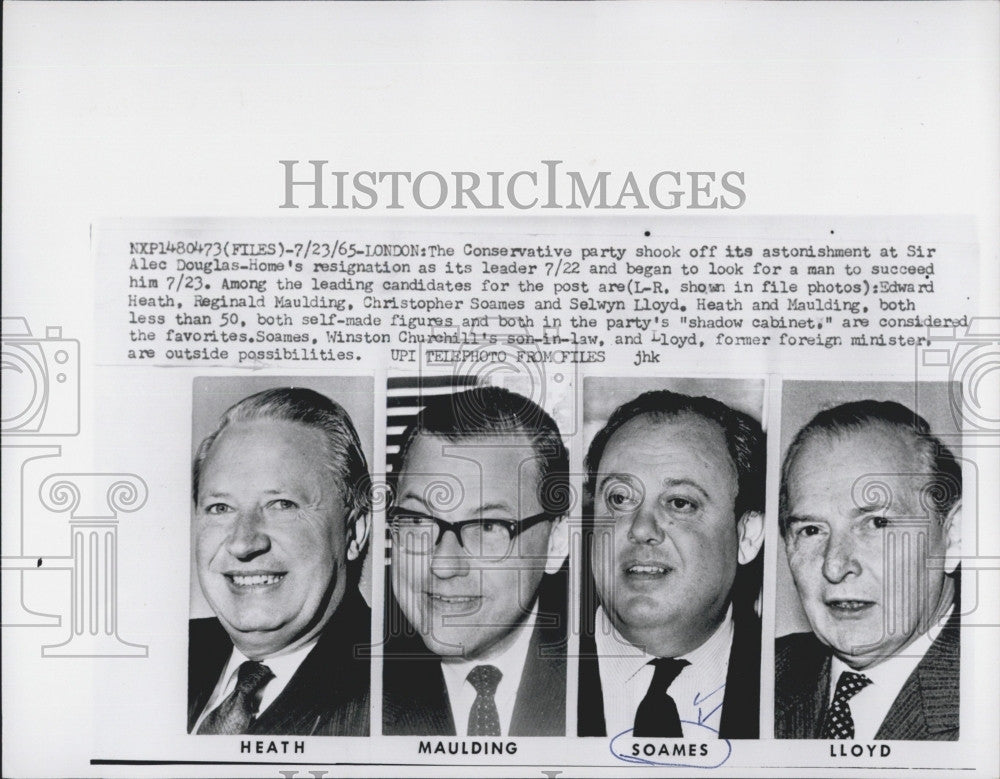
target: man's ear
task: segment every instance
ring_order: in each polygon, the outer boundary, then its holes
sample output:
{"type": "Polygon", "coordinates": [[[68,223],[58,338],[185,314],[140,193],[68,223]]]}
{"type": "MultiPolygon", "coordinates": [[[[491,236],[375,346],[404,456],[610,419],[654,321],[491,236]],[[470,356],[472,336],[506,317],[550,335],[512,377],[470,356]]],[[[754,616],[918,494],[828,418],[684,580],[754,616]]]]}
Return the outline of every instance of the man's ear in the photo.
{"type": "Polygon", "coordinates": [[[353,511],[347,518],[347,545],[346,556],[349,561],[356,560],[362,553],[367,543],[371,527],[370,513],[362,509],[353,511]]]}
{"type": "Polygon", "coordinates": [[[949,511],[942,528],[945,540],[945,550],[944,571],[948,574],[954,573],[960,560],[961,546],[961,527],[962,523],[961,500],[958,500],[949,511]]]}
{"type": "Polygon", "coordinates": [[[738,562],[742,565],[748,564],[756,557],[763,543],[764,537],[764,517],[761,512],[753,511],[747,511],[742,515],[737,524],[738,542],[738,562]]]}
{"type": "Polygon", "coordinates": [[[569,550],[569,541],[568,524],[565,516],[561,516],[552,521],[549,535],[545,573],[552,574],[558,572],[567,558],[569,550]]]}

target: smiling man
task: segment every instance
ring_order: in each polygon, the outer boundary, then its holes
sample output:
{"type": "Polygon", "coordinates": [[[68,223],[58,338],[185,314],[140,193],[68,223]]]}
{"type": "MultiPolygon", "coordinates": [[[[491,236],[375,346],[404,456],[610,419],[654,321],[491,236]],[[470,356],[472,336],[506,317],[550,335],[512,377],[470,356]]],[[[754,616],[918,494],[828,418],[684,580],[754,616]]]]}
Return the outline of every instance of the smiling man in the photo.
{"type": "Polygon", "coordinates": [[[533,401],[503,389],[486,387],[431,399],[404,435],[394,501],[388,516],[392,538],[391,589],[393,597],[388,606],[384,672],[384,734],[391,735],[535,736],[565,734],[566,564],[568,540],[565,518],[569,503],[567,454],[554,420],[533,401]]]}
{"type": "Polygon", "coordinates": [[[763,542],[764,436],[758,421],[715,400],[659,390],[647,392],[615,410],[591,444],[586,460],[588,496],[592,501],[589,553],[598,605],[591,631],[581,637],[578,733],[584,736],[684,737],[690,739],[758,737],[760,622],[752,607],[760,588],[760,574],[745,567],[755,560],[763,542]]]}
{"type": "Polygon", "coordinates": [[[896,402],[858,401],[820,412],[797,434],[786,455],[782,473],[781,524],[790,570],[812,632],[786,636],[778,640],[776,660],[775,736],[782,738],[957,740],[959,729],[959,623],[957,559],[960,545],[961,469],[950,451],[931,432],[926,420],[896,402]]]}
{"type": "Polygon", "coordinates": [[[369,660],[355,658],[355,648],[369,644],[370,612],[357,591],[358,568],[369,531],[369,474],[358,436],[349,417],[339,405],[312,390],[291,388],[267,390],[244,399],[225,412],[218,429],[201,443],[193,464],[194,543],[198,576],[202,591],[217,618],[191,620],[189,650],[189,732],[201,734],[368,735],[369,660]]]}

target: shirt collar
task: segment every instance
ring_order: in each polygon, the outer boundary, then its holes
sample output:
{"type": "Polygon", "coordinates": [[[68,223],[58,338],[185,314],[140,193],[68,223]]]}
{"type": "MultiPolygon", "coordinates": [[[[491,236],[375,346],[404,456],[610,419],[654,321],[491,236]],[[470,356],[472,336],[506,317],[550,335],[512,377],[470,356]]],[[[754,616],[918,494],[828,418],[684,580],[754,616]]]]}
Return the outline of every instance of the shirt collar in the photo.
{"type": "Polygon", "coordinates": [[[935,622],[928,631],[919,636],[897,653],[878,663],[860,670],[853,668],[834,655],[831,660],[830,687],[829,695],[832,697],[842,672],[849,671],[862,674],[871,680],[872,684],[884,690],[887,695],[890,690],[899,691],[935,641],[944,625],[951,617],[954,607],[953,605],[944,618],[935,622]]]}
{"type": "MultiPolygon", "coordinates": [[[[616,629],[602,606],[599,606],[595,620],[595,640],[599,657],[606,659],[617,669],[615,677],[630,679],[656,657],[630,644],[616,629]]],[[[710,637],[699,646],[677,658],[687,660],[692,667],[701,666],[715,666],[722,662],[728,662],[734,631],[731,603],[723,620],[710,637]]]]}
{"type": "Polygon", "coordinates": [[[488,658],[467,659],[463,657],[442,657],[442,670],[446,677],[449,689],[464,684],[469,673],[475,667],[481,665],[493,665],[502,672],[501,684],[513,682],[518,685],[527,654],[528,648],[538,613],[537,600],[528,617],[516,628],[513,640],[500,655],[488,658]]]}
{"type": "MultiPolygon", "coordinates": [[[[259,711],[263,711],[275,698],[286,685],[303,661],[319,640],[318,636],[302,646],[288,653],[262,659],[258,661],[267,666],[275,676],[264,688],[259,711]]],[[[249,659],[234,645],[233,650],[225,671],[225,686],[218,700],[224,700],[235,688],[238,668],[249,659]]]]}

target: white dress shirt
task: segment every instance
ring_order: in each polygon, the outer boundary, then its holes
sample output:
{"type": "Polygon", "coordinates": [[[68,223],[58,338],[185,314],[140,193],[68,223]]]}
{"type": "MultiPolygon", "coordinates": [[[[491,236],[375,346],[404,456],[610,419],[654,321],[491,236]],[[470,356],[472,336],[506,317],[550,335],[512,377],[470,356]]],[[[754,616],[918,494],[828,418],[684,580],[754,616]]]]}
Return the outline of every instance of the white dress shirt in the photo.
{"type": "Polygon", "coordinates": [[[506,736],[509,732],[519,686],[538,612],[537,601],[528,618],[516,629],[513,640],[502,654],[494,657],[467,660],[461,657],[443,658],[441,663],[457,734],[467,736],[468,718],[477,693],[466,677],[478,665],[492,665],[498,668],[502,675],[494,696],[500,723],[501,735],[506,736]]]}
{"type": "MultiPolygon", "coordinates": [[[[257,711],[259,715],[274,701],[287,685],[305,658],[318,641],[318,637],[292,652],[258,660],[270,669],[275,676],[264,686],[257,711]]],[[[237,683],[239,666],[250,659],[234,646],[232,653],[208,702],[199,717],[192,732],[196,734],[206,716],[232,693],[237,683]]]]}
{"type": "MultiPolygon", "coordinates": [[[[734,629],[731,605],[723,621],[709,639],[700,646],[679,658],[688,662],[666,692],[675,702],[681,721],[684,738],[701,741],[717,737],[719,728],[734,629]]],[[[597,650],[607,736],[613,737],[633,727],[637,708],[647,693],[655,670],[649,663],[654,657],[633,646],[617,632],[603,608],[599,607],[595,621],[595,639],[597,650]]]]}
{"type": "Polygon", "coordinates": [[[951,616],[952,607],[947,616],[907,646],[900,652],[877,664],[860,670],[853,669],[835,656],[831,659],[830,685],[828,693],[828,704],[832,701],[841,672],[852,671],[865,675],[873,682],[855,694],[848,702],[855,728],[855,739],[866,740],[873,739],[905,683],[936,639],[943,625],[951,616]]]}

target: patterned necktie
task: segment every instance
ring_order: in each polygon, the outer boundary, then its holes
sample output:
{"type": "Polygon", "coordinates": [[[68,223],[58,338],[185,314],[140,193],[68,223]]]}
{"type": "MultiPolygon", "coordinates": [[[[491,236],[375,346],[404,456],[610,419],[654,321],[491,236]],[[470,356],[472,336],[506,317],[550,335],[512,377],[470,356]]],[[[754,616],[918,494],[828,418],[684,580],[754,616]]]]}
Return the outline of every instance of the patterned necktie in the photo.
{"type": "Polygon", "coordinates": [[[254,720],[259,695],[268,682],[274,678],[274,674],[267,666],[255,661],[246,661],[239,666],[236,688],[226,699],[207,716],[198,730],[198,734],[218,734],[227,735],[244,734],[254,720]]]}
{"type": "Polygon", "coordinates": [[[467,735],[472,736],[501,736],[499,716],[495,700],[495,693],[503,673],[496,667],[492,665],[478,665],[469,672],[467,679],[471,685],[476,689],[477,695],[470,710],[468,722],[467,735]]]}
{"type": "Polygon", "coordinates": [[[855,734],[854,723],[849,703],[850,699],[867,686],[873,682],[865,675],[849,671],[843,671],[840,675],[830,707],[825,719],[822,738],[831,739],[853,739],[855,734]]]}
{"type": "Polygon", "coordinates": [[[657,658],[649,662],[655,670],[647,692],[636,712],[632,736],[637,737],[668,738],[684,736],[675,701],[666,693],[669,687],[689,662],[670,658],[657,658]]]}

